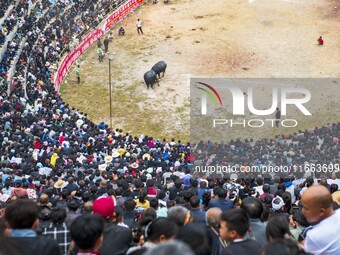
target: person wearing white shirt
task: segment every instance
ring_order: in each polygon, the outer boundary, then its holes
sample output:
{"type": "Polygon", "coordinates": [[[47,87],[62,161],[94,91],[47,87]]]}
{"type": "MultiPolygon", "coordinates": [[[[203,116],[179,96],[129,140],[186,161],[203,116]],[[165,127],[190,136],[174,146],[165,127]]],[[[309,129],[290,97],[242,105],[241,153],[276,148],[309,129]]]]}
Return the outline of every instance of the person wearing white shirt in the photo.
{"type": "Polygon", "coordinates": [[[137,30],[138,34],[143,34],[142,25],[142,23],[140,19],[137,19],[137,24],[136,22],[137,30]]]}
{"type": "Polygon", "coordinates": [[[262,195],[264,193],[263,190],[263,183],[264,181],[262,177],[258,177],[256,180],[256,182],[258,186],[256,186],[254,187],[255,191],[259,193],[259,195],[262,195]]]}
{"type": "Polygon", "coordinates": [[[339,254],[340,248],[340,237],[339,233],[340,227],[340,210],[333,211],[333,203],[331,194],[327,188],[321,185],[309,187],[303,194],[301,199],[302,205],[302,212],[309,223],[313,225],[311,229],[307,231],[307,233],[304,245],[306,251],[316,255],[330,255],[339,254]]]}

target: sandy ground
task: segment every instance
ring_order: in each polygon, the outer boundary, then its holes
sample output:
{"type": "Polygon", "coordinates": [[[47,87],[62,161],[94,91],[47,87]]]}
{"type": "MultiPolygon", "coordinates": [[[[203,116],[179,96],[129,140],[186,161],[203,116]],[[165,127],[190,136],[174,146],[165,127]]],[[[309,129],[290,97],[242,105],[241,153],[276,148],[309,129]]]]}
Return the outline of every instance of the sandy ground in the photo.
{"type": "MultiPolygon", "coordinates": [[[[148,3],[139,8],[112,30],[115,37],[109,48],[109,55],[113,54],[115,58],[113,65],[114,96],[113,105],[114,109],[113,126],[121,128],[138,136],[143,132],[158,137],[189,139],[189,77],[227,77],[260,78],[296,77],[305,78],[340,77],[340,5],[339,1],[311,0],[231,0],[227,1],[215,0],[208,1],[188,0],[172,0],[167,6],[161,2],[155,5],[148,3]],[[143,74],[147,71],[159,60],[167,61],[168,67],[165,76],[154,90],[147,90],[143,80],[143,74]],[[135,26],[137,18],[142,19],[144,35],[138,35],[135,26]],[[121,37],[116,36],[119,25],[126,29],[126,35],[121,37]],[[316,40],[321,34],[326,44],[321,47],[317,45],[316,40]]],[[[62,97],[71,105],[87,113],[92,120],[98,123],[102,120],[109,124],[108,111],[108,62],[98,63],[94,46],[80,61],[83,78],[81,86],[75,85],[75,74],[71,71],[66,84],[62,89],[62,97]]],[[[326,124],[330,120],[325,118],[324,123],[321,116],[318,124],[326,124]]],[[[335,95],[339,91],[334,87],[335,95]]],[[[236,133],[235,136],[245,135],[236,133]]]]}

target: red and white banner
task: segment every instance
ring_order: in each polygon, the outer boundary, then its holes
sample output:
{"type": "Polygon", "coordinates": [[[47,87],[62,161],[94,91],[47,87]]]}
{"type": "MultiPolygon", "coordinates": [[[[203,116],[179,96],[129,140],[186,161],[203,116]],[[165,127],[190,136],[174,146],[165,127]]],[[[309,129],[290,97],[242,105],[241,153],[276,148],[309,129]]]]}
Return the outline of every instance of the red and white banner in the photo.
{"type": "Polygon", "coordinates": [[[116,23],[128,15],[132,11],[142,4],[143,4],[144,0],[130,0],[120,7],[113,13],[105,19],[104,25],[102,29],[96,29],[92,30],[74,50],[65,56],[59,65],[54,77],[54,87],[56,92],[59,93],[60,87],[66,76],[70,68],[78,58],[88,50],[97,40],[99,38],[109,31],[116,23]]]}
{"type": "Polygon", "coordinates": [[[143,0],[131,0],[129,1],[120,7],[113,13],[108,17],[106,18],[103,29],[105,32],[106,33],[119,21],[125,17],[131,12],[139,6],[145,1],[143,0]]]}

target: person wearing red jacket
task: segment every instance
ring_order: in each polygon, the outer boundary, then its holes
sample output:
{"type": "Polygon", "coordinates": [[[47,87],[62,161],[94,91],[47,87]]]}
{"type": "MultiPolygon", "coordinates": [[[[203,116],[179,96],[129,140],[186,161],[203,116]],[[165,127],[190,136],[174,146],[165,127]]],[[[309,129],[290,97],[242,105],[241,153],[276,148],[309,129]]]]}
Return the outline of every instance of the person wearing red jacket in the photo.
{"type": "Polygon", "coordinates": [[[321,36],[317,39],[318,45],[322,46],[324,44],[324,40],[323,40],[322,36],[321,36]]]}

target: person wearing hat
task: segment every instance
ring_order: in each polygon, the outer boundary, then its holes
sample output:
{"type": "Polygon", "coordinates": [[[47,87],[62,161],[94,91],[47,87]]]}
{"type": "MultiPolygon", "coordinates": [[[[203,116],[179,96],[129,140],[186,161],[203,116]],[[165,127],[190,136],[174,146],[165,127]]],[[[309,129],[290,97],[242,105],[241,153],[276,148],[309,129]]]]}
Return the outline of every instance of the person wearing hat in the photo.
{"type": "Polygon", "coordinates": [[[277,196],[272,200],[271,207],[272,207],[270,213],[273,216],[279,214],[286,217],[288,220],[289,216],[289,215],[286,211],[284,200],[279,196],[277,196]]]}
{"type": "Polygon", "coordinates": [[[130,167],[134,169],[137,169],[139,166],[139,164],[135,162],[131,164],[130,167]]]}
{"type": "Polygon", "coordinates": [[[60,189],[62,189],[66,187],[68,183],[63,180],[59,179],[61,180],[57,180],[59,181],[55,182],[54,187],[55,188],[59,190],[60,189]]]}
{"type": "Polygon", "coordinates": [[[114,157],[110,155],[106,155],[104,158],[104,161],[108,164],[112,162],[113,158],[114,157]]]}
{"type": "Polygon", "coordinates": [[[112,223],[116,221],[115,206],[115,202],[114,198],[110,197],[100,197],[93,202],[92,212],[101,216],[105,220],[104,231],[104,236],[103,240],[102,245],[99,250],[102,255],[121,254],[125,254],[129,247],[131,240],[132,236],[131,229],[114,224],[112,223]]]}
{"type": "Polygon", "coordinates": [[[120,153],[118,151],[114,151],[112,154],[113,159],[114,158],[116,158],[120,157],[120,153]]]}
{"type": "Polygon", "coordinates": [[[145,153],[142,157],[142,158],[144,161],[149,160],[151,159],[151,155],[149,153],[145,153]]]}

